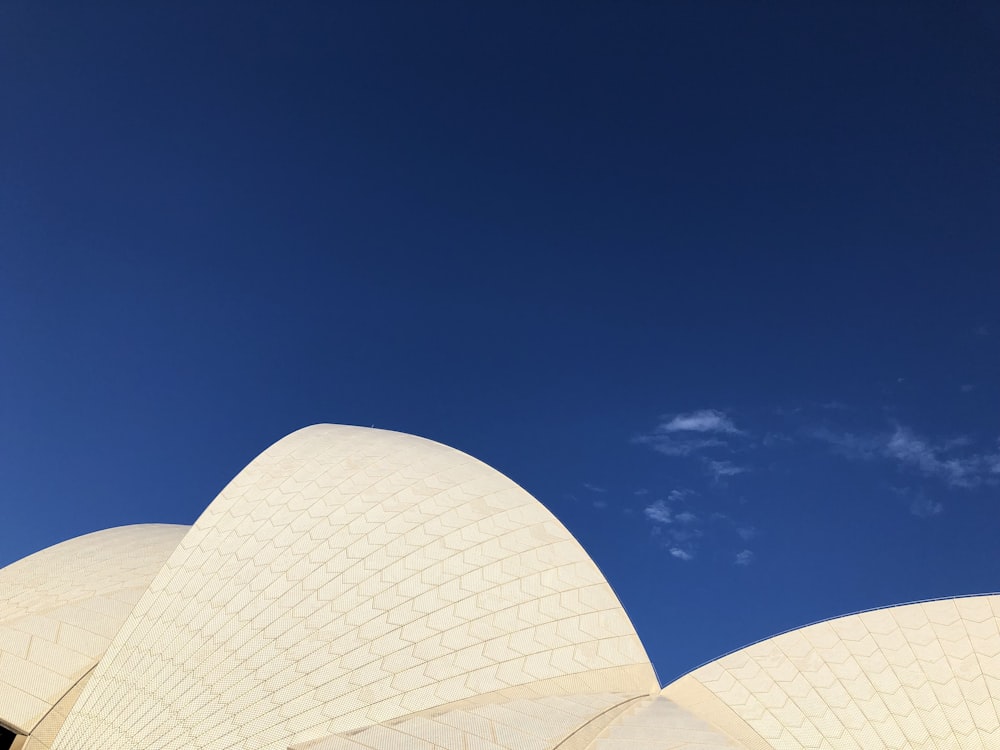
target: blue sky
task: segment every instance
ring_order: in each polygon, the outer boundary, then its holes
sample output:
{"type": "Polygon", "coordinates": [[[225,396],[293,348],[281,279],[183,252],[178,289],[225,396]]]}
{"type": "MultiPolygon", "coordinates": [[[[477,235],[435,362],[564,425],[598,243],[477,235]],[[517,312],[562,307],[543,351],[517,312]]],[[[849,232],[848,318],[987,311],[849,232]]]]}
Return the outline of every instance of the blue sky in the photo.
{"type": "Polygon", "coordinates": [[[7,533],[1,563],[78,534],[127,522],[191,522],[227,481],[269,443],[316,421],[361,424],[415,433],[458,447],[503,471],[546,504],[593,554],[632,616],[663,681],[749,642],[826,617],[896,602],[1000,589],[1000,303],[1000,16],[994,3],[973,3],[321,3],[3,4],[0,14],[0,470],[7,533]]]}

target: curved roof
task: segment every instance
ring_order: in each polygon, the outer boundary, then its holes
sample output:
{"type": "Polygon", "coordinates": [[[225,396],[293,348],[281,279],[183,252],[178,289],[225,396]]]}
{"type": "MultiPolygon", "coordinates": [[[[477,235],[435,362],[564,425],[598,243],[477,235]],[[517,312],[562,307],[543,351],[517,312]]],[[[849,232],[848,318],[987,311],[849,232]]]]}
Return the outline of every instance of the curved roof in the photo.
{"type": "Polygon", "coordinates": [[[291,750],[466,750],[473,748],[500,750],[746,750],[743,746],[661,695],[628,698],[619,693],[587,693],[577,695],[497,701],[436,712],[427,712],[400,720],[293,746],[291,750]]]}
{"type": "Polygon", "coordinates": [[[512,699],[602,691],[644,696],[659,690],[653,670],[630,621],[599,570],[565,528],[528,493],[490,467],[454,449],[413,436],[365,428],[321,425],[294,432],[265,451],[233,480],[203,514],[160,571],[94,673],[53,745],[58,750],[90,748],[277,748],[394,719],[462,700],[498,693],[512,699]]]}
{"type": "Polygon", "coordinates": [[[20,734],[29,734],[51,710],[98,661],[143,592],[189,528],[184,526],[152,524],[120,527],[85,535],[47,548],[0,569],[0,722],[20,734]]]}
{"type": "Polygon", "coordinates": [[[290,750],[417,750],[432,747],[436,750],[463,750],[480,747],[496,750],[548,750],[552,748],[583,750],[607,724],[602,718],[609,722],[644,698],[627,698],[618,693],[583,693],[573,695],[470,702],[438,711],[424,712],[398,720],[295,745],[290,750]],[[596,732],[581,736],[581,730],[597,723],[596,732]]]}
{"type": "Polygon", "coordinates": [[[733,653],[691,672],[663,690],[664,695],[755,749],[826,748],[833,750],[869,750],[873,748],[1000,748],[1000,595],[990,595],[933,601],[887,608],[835,619],[785,633],[733,653]]]}

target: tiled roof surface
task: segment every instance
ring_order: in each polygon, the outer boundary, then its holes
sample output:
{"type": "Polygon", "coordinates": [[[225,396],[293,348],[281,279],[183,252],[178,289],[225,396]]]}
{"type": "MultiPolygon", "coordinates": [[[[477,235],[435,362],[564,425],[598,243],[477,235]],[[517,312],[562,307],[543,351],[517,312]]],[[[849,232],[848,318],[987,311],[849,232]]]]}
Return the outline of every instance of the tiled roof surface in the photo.
{"type": "Polygon", "coordinates": [[[189,528],[185,526],[150,524],[115,528],[78,537],[41,551],[0,569],[0,721],[21,734],[29,734],[58,701],[96,664],[146,588],[189,528]]]}
{"type": "Polygon", "coordinates": [[[655,675],[631,623],[599,570],[565,528],[528,493],[490,467],[454,449],[409,435],[363,428],[322,425],[298,431],[272,446],[240,473],[202,515],[154,580],[90,680],[53,746],[57,750],[157,748],[161,750],[252,748],[283,750],[291,744],[367,726],[487,693],[536,684],[552,692],[657,692],[655,675]]]}

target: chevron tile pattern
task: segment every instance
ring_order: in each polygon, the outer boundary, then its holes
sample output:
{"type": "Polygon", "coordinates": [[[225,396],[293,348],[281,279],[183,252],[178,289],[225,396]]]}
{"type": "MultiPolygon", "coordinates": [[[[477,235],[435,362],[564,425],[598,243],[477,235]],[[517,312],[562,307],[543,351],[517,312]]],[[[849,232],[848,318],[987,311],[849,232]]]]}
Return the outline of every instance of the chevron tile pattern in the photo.
{"type": "Polygon", "coordinates": [[[55,545],[0,569],[0,721],[23,736],[31,733],[61,699],[94,667],[148,585],[188,530],[186,526],[150,524],[120,527],[89,534],[55,545]]]}
{"type": "Polygon", "coordinates": [[[747,737],[755,746],[785,750],[815,748],[834,750],[868,750],[881,747],[895,750],[1000,749],[1000,596],[991,595],[934,601],[888,608],[828,621],[783,634],[728,655],[685,676],[664,690],[665,694],[712,723],[729,728],[734,735],[747,737]]]}
{"type": "Polygon", "coordinates": [[[619,602],[595,565],[562,525],[525,491],[486,465],[454,449],[408,435],[361,428],[322,425],[302,430],[276,443],[239,474],[202,515],[154,579],[96,669],[53,744],[53,750],[155,748],[159,750],[251,748],[269,750],[367,727],[458,701],[528,685],[548,686],[549,691],[656,693],[658,685],[643,648],[619,602]]]}

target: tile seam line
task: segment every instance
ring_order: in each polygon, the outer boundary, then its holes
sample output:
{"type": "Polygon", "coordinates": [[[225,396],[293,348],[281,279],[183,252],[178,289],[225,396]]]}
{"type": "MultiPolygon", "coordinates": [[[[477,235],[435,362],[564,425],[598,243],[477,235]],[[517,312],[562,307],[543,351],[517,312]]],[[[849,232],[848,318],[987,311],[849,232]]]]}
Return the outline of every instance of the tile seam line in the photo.
{"type": "MultiPolygon", "coordinates": [[[[876,634],[859,615],[859,620],[871,636],[902,687],[924,730],[937,749],[938,745],[937,738],[928,722],[928,712],[920,710],[915,699],[920,689],[919,687],[914,690],[899,678],[896,667],[889,659],[877,636],[886,634],[876,634]]],[[[923,677],[925,687],[935,684],[927,670],[928,659],[919,656],[913,646],[913,641],[905,632],[912,629],[903,625],[894,612],[889,607],[888,612],[896,630],[902,638],[906,648],[913,658],[913,665],[923,677]]],[[[926,609],[927,604],[945,600],[933,600],[929,602],[921,602],[915,605],[925,621],[920,627],[928,628],[938,649],[947,661],[947,656],[934,623],[930,618],[926,609]]],[[[903,736],[906,737],[906,731],[900,726],[903,736]]],[[[937,697],[932,687],[931,692],[937,697]]]]}
{"type": "Polygon", "coordinates": [[[73,683],[53,704],[37,722],[31,728],[25,735],[30,736],[52,712],[61,700],[67,695],[83,680],[93,672],[97,665],[95,664],[76,680],[73,683]]]}
{"type": "MultiPolygon", "coordinates": [[[[979,677],[983,682],[996,716],[998,725],[1000,725],[1000,712],[997,708],[997,697],[991,692],[989,682],[986,678],[986,673],[983,667],[979,651],[975,646],[970,632],[968,626],[969,618],[962,616],[961,608],[956,604],[956,608],[958,609],[963,628],[970,643],[972,653],[975,657],[977,666],[979,669],[979,677]]],[[[975,726],[976,732],[982,743],[983,739],[982,730],[976,721],[974,716],[972,716],[973,722],[975,726]]],[[[993,620],[995,624],[997,620],[994,614],[993,620]]],[[[992,605],[990,609],[992,613],[992,605]]],[[[963,699],[965,698],[963,691],[963,699]]]]}
{"type": "MultiPolygon", "coordinates": [[[[456,602],[451,602],[439,608],[432,611],[421,618],[417,618],[403,625],[396,628],[390,632],[395,632],[400,631],[408,625],[421,620],[429,617],[433,614],[444,611],[449,607],[454,606],[460,603],[479,596],[484,593],[490,592],[515,581],[520,579],[511,579],[510,581],[506,581],[502,583],[495,584],[484,590],[480,592],[471,593],[467,596],[455,601],[456,602]]],[[[567,540],[558,540],[556,541],[547,543],[538,547],[531,548],[529,551],[533,551],[542,549],[563,543],[567,540]]],[[[515,554],[492,562],[491,564],[501,563],[507,560],[512,559],[518,555],[523,554],[523,553],[513,553],[515,554]]],[[[579,591],[583,587],[575,587],[577,588],[554,591],[553,590],[552,595],[557,594],[561,595],[567,591],[579,591]]],[[[573,562],[551,568],[549,570],[561,569],[561,568],[579,564],[582,561],[573,561],[573,562]]],[[[233,667],[228,671],[224,674],[227,676],[238,670],[245,661],[244,662],[240,662],[240,664],[233,667]]],[[[396,650],[386,655],[386,656],[401,652],[406,650],[410,646],[406,646],[396,650]]],[[[506,532],[500,536],[506,536],[509,534],[521,532],[525,529],[521,528],[512,531],[506,532]]],[[[359,628],[368,623],[378,619],[381,615],[379,615],[367,621],[357,628],[355,629],[361,629],[359,628]]],[[[247,627],[251,625],[251,622],[246,622],[239,630],[240,632],[247,628],[247,627]]],[[[290,632],[293,626],[288,629],[283,631],[276,637],[280,637],[280,635],[284,635],[290,632]]],[[[317,645],[317,650],[321,649],[326,646],[327,648],[329,644],[321,644],[323,643],[317,645]]],[[[613,609],[593,610],[597,612],[615,611],[613,607],[613,609]]],[[[409,580],[415,577],[420,573],[416,573],[403,580],[409,580]]],[[[461,553],[457,553],[444,560],[449,560],[455,557],[461,553]]],[[[250,603],[241,608],[238,612],[242,612],[250,603]]],[[[140,726],[144,728],[148,724],[148,720],[140,726]]],[[[302,602],[309,598],[307,596],[298,601],[302,602]]],[[[597,586],[602,584],[589,584],[592,586],[597,586]]],[[[164,659],[172,664],[173,664],[172,660],[164,659]]],[[[395,610],[390,610],[385,613],[386,614],[390,613],[395,610]]],[[[476,568],[472,570],[480,570],[483,568],[476,568]]],[[[623,609],[619,603],[618,609],[623,609]]],[[[172,643],[176,640],[176,636],[171,642],[172,643]]],[[[445,561],[443,560],[439,561],[436,561],[436,563],[445,561]]],[[[485,615],[477,619],[481,619],[487,615],[485,615]]],[[[148,674],[148,669],[147,671],[142,674],[148,674]]],[[[149,720],[151,721],[155,721],[155,718],[149,720]]],[[[511,605],[514,606],[522,606],[519,604],[517,605],[511,605]]],[[[462,576],[456,576],[456,578],[460,578],[462,576]]],[[[632,628],[634,635],[634,625],[632,628]]],[[[637,633],[634,637],[638,638],[637,633]]],[[[449,631],[442,631],[442,635],[443,633],[449,631]]],[[[550,620],[554,622],[558,620],[550,620]]],[[[538,572],[544,572],[543,570],[538,572]]],[[[371,579],[365,579],[366,581],[371,579]]],[[[534,601],[533,599],[528,601],[534,601]]],[[[629,622],[631,626],[631,621],[629,621],[629,622]]],[[[558,618],[561,619],[566,619],[564,618],[558,618]]],[[[453,630],[454,628],[448,629],[453,630]]],[[[188,688],[189,691],[191,688],[188,688]]],[[[510,607],[506,608],[509,609],[510,607]]],[[[626,615],[627,618],[627,612],[626,615]]]]}
{"type": "MultiPolygon", "coordinates": [[[[129,568],[122,571],[123,575],[108,580],[104,580],[98,585],[94,586],[85,593],[79,595],[48,606],[44,609],[36,611],[29,610],[0,619],[0,625],[7,625],[32,616],[43,616],[67,606],[116,593],[124,589],[139,588],[148,589],[148,582],[145,587],[123,585],[135,580],[132,574],[146,566],[141,564],[133,568],[129,568]]],[[[116,560],[124,558],[149,563],[146,554],[149,546],[131,551],[126,555],[112,555],[116,560]]],[[[100,573],[103,567],[107,565],[108,560],[103,558],[84,570],[88,572],[100,573]]],[[[81,537],[77,537],[33,553],[29,557],[39,554],[65,543],[74,541],[81,537]]],[[[152,577],[156,576],[163,567],[162,561],[152,573],[152,577]]],[[[174,525],[163,524],[171,527],[184,525],[178,524],[174,525]]],[[[132,528],[127,526],[122,528],[132,528]]],[[[177,545],[173,545],[175,550],[177,545]]],[[[163,540],[155,540],[159,542],[163,540]]]]}
{"type": "MultiPolygon", "coordinates": [[[[199,590],[192,595],[178,613],[178,616],[193,607],[198,595],[209,586],[210,579],[207,578],[199,590]]],[[[306,507],[296,515],[296,519],[309,515],[309,509],[313,508],[317,503],[322,502],[322,498],[315,498],[307,509],[306,507]]],[[[493,509],[497,511],[483,518],[479,521],[489,518],[493,518],[521,507],[523,506],[517,506],[514,508],[493,509]]],[[[431,517],[420,522],[416,528],[424,529],[429,522],[430,523],[444,515],[443,513],[431,517]]],[[[317,541],[310,549],[310,552],[320,549],[323,545],[328,543],[332,537],[317,541]]],[[[363,563],[373,553],[370,553],[363,558],[359,558],[351,565],[346,569],[350,570],[363,563]]],[[[329,561],[317,565],[310,571],[309,575],[310,575],[323,569],[330,562],[329,561]]],[[[402,515],[409,510],[416,506],[416,503],[395,513],[392,517],[394,519],[402,515]]],[[[402,488],[390,495],[383,499],[387,500],[395,498],[407,488],[402,488]]],[[[408,580],[422,573],[426,569],[422,569],[419,571],[415,572],[403,580],[408,580]]],[[[294,589],[294,583],[296,582],[289,581],[289,586],[282,592],[285,593],[294,589]]],[[[356,587],[363,583],[375,578],[374,572],[373,575],[369,576],[358,583],[356,587]]],[[[266,497],[258,501],[255,505],[255,507],[263,504],[269,504],[266,497]]],[[[176,577],[178,572],[184,568],[178,568],[177,570],[172,572],[170,579],[172,582],[176,577]]],[[[348,482],[353,475],[352,475],[338,484],[335,488],[339,488],[348,482]]],[[[467,550],[463,550],[443,559],[447,560],[451,559],[460,554],[464,553],[467,550]]],[[[503,488],[503,489],[490,493],[483,497],[490,497],[509,488],[503,488]]],[[[309,596],[305,596],[297,602],[297,604],[306,600],[309,596]]],[[[160,594],[166,591],[166,586],[156,593],[160,594]]],[[[442,492],[440,491],[429,497],[436,497],[442,492]]],[[[238,611],[241,611],[250,605],[248,603],[238,611]]],[[[234,532],[225,532],[227,537],[231,535],[234,532]]],[[[456,505],[455,507],[449,508],[446,510],[454,510],[458,507],[456,505]]],[[[252,513],[247,513],[244,517],[251,517],[252,513]]],[[[274,548],[279,552],[283,549],[288,549],[286,548],[274,548]]],[[[370,489],[375,486],[374,484],[367,487],[366,490],[370,489]]],[[[399,474],[401,470],[397,470],[393,475],[399,474]]],[[[512,532],[506,531],[502,536],[506,536],[507,534],[512,532]]],[[[338,575],[343,575],[347,570],[344,570],[338,575]]],[[[250,537],[246,538],[248,542],[253,535],[250,535],[250,537]]],[[[288,580],[283,571],[282,570],[282,575],[288,580]]],[[[144,634],[144,635],[148,635],[148,628],[144,634]]],[[[520,528],[513,531],[516,531],[522,530],[520,528]]],[[[460,528],[455,530],[461,532],[460,528]]],[[[304,556],[308,557],[308,552],[304,556]]],[[[435,563],[441,562],[443,561],[435,561],[435,563]]],[[[461,485],[455,485],[456,488],[461,485]]],[[[528,527],[520,527],[524,529],[528,527]]],[[[279,576],[275,576],[276,580],[279,576]]],[[[449,469],[453,467],[446,467],[449,469]]],[[[438,476],[435,474],[431,476],[438,476]]],[[[340,553],[336,556],[339,557],[340,553]]],[[[186,560],[190,558],[185,558],[186,560]]]]}
{"type": "MultiPolygon", "coordinates": [[[[363,728],[358,731],[375,727],[382,727],[390,729],[420,742],[423,738],[419,734],[415,734],[411,731],[401,728],[403,723],[408,720],[419,717],[411,716],[401,718],[398,724],[376,723],[363,728]]],[[[599,714],[586,721],[581,725],[572,731],[556,744],[552,746],[551,750],[557,750],[567,740],[574,734],[582,729],[588,724],[616,707],[634,700],[639,700],[646,696],[638,696],[633,698],[628,698],[606,709],[599,714]]],[[[492,702],[476,708],[492,706],[502,706],[504,702],[492,702]]],[[[420,717],[432,722],[438,717],[420,717]]],[[[460,731],[471,734],[476,734],[469,731],[456,728],[460,731]]],[[[450,712],[443,712],[437,716],[442,716],[450,712]]],[[[444,724],[451,728],[453,725],[444,724]]]]}
{"type": "MultiPolygon", "coordinates": [[[[539,650],[526,655],[520,654],[515,657],[481,667],[466,670],[445,679],[450,680],[461,678],[467,678],[471,675],[481,671],[513,663],[521,660],[525,660],[531,656],[548,653],[552,650],[539,650]]],[[[634,667],[637,666],[642,667],[647,666],[643,663],[633,663],[622,665],[614,665],[583,669],[562,675],[556,675],[556,677],[566,677],[581,676],[597,670],[634,667]]],[[[367,688],[372,682],[368,685],[358,685],[354,686],[349,690],[327,701],[317,701],[317,704],[321,705],[334,703],[338,700],[342,700],[358,693],[367,688]]],[[[372,704],[369,707],[380,705],[387,703],[394,703],[408,692],[416,692],[414,691],[401,691],[390,697],[382,699],[378,703],[372,704]]],[[[200,719],[198,723],[191,726],[191,730],[197,729],[199,725],[221,712],[225,713],[225,706],[220,706],[210,714],[200,719]]],[[[584,643],[598,643],[602,641],[618,641],[622,639],[632,637],[627,635],[625,636],[618,635],[592,639],[584,643]]],[[[532,680],[520,683],[507,684],[506,687],[519,687],[525,685],[529,685],[540,681],[539,677],[532,680]]],[[[305,709],[301,712],[288,717],[283,717],[284,721],[289,721],[313,709],[305,709]]],[[[405,671],[417,669],[422,666],[426,667],[432,661],[426,661],[416,665],[405,671]]],[[[516,633],[525,632],[533,629],[537,626],[530,626],[514,632],[516,633]]],[[[303,674],[303,678],[317,671],[323,667],[320,667],[303,674]]],[[[332,683],[325,683],[310,690],[313,692],[332,683]]],[[[276,706],[266,713],[272,713],[277,710],[280,714],[281,706],[276,706]]],[[[144,729],[148,726],[148,722],[136,730],[137,732],[144,729]]],[[[578,647],[585,644],[571,644],[575,647],[578,647]]],[[[330,722],[334,721],[337,717],[329,718],[330,722]]],[[[385,680],[387,678],[380,678],[377,682],[385,680]]],[[[462,649],[460,650],[466,650],[475,646],[462,649]]],[[[572,617],[561,619],[574,619],[572,617]]],[[[247,693],[241,693],[242,696],[247,693]]]]}
{"type": "MultiPolygon", "coordinates": [[[[955,687],[962,700],[961,704],[966,710],[976,736],[982,741],[982,734],[976,718],[968,707],[968,700],[965,696],[957,670],[953,666],[953,659],[944,648],[944,641],[934,627],[937,623],[929,620],[938,642],[941,646],[941,651],[952,673],[951,681],[955,683],[955,687]]],[[[974,646],[966,624],[967,620],[963,615],[956,601],[955,608],[965,639],[969,642],[970,651],[976,660],[976,664],[979,669],[979,677],[982,678],[996,716],[996,700],[989,689],[989,683],[986,681],[979,655],[974,646]]],[[[956,735],[958,733],[949,719],[949,726],[956,735]]]]}
{"type": "MultiPolygon", "coordinates": [[[[653,697],[654,701],[656,696],[636,696],[638,697],[628,698],[613,705],[606,708],[598,714],[593,716],[568,734],[563,737],[559,742],[552,746],[552,750],[558,750],[563,747],[576,736],[597,721],[610,712],[620,707],[624,707],[642,700],[648,697],[653,697]]],[[[601,731],[588,745],[588,748],[593,745],[593,742],[599,738],[601,731]]],[[[622,713],[628,708],[623,708],[622,713]]]]}
{"type": "MultiPolygon", "coordinates": [[[[850,697],[852,703],[858,710],[865,719],[871,724],[873,723],[869,716],[865,712],[861,710],[857,700],[849,689],[843,678],[831,667],[831,662],[824,656],[822,651],[806,638],[810,645],[812,651],[822,660],[823,664],[829,671],[845,694],[850,697]]],[[[858,735],[855,729],[849,726],[840,713],[827,701],[823,702],[843,728],[845,733],[850,736],[858,748],[865,748],[863,737],[859,739],[858,735]]],[[[848,650],[848,656],[858,668],[859,672],[866,677],[874,692],[877,696],[880,692],[875,690],[868,673],[863,669],[854,652],[848,650]]],[[[865,623],[861,620],[861,616],[857,616],[860,623],[864,628],[869,638],[870,636],[881,653],[881,648],[874,635],[865,623]]],[[[806,678],[811,689],[821,698],[823,697],[818,685],[807,677],[806,678]]],[[[831,631],[836,635],[839,643],[846,643],[843,637],[837,632],[836,628],[830,627],[831,631]]],[[[790,657],[779,644],[778,648],[787,660],[795,666],[790,657]]],[[[803,709],[790,695],[789,698],[801,711],[803,709]]],[[[888,711],[888,707],[880,695],[880,699],[888,711]]],[[[783,635],[790,635],[799,631],[791,631],[783,635]]],[[[819,731],[814,721],[810,720],[814,727],[819,731]]],[[[818,623],[819,626],[825,623],[818,623]]],[[[891,664],[887,659],[887,664],[891,664]]],[[[797,670],[802,674],[802,670],[797,670]]],[[[821,732],[819,736],[824,736],[821,732]]]]}
{"type": "MultiPolygon", "coordinates": [[[[282,575],[289,584],[283,591],[282,594],[287,593],[293,590],[296,582],[288,581],[287,576],[282,575]]],[[[178,615],[182,614],[188,610],[192,605],[191,602],[195,601],[196,594],[195,597],[191,597],[188,602],[181,609],[178,615]]],[[[512,509],[501,509],[485,518],[491,518],[508,512],[512,509]]],[[[142,634],[139,638],[148,636],[151,628],[147,622],[147,627],[142,628],[142,634]]],[[[318,549],[324,544],[330,541],[327,539],[316,543],[311,549],[311,551],[318,549]]],[[[311,574],[323,569],[328,562],[316,566],[310,573],[311,574]]],[[[436,516],[426,520],[419,525],[419,528],[422,528],[430,521],[440,517],[441,516],[436,516]]],[[[354,588],[357,588],[362,583],[375,578],[373,574],[359,582],[354,588]]],[[[349,569],[353,569],[358,564],[362,563],[368,556],[361,558],[353,565],[351,565],[349,569]]],[[[425,568],[420,571],[415,572],[405,580],[409,580],[421,574],[425,568]]],[[[297,605],[308,599],[308,592],[306,592],[302,598],[297,601],[296,605],[297,605]]],[[[233,614],[237,614],[250,606],[249,602],[233,614]]],[[[135,633],[139,623],[136,623],[136,627],[130,633],[129,638],[133,637],[135,633]]],[[[452,555],[444,559],[450,559],[464,552],[465,550],[463,551],[452,555]]],[[[301,517],[307,514],[309,510],[305,510],[296,517],[301,517]]],[[[208,578],[205,583],[199,590],[199,594],[208,584],[208,578]]],[[[397,517],[406,511],[404,509],[393,516],[397,517]]],[[[177,635],[170,642],[172,645],[176,640],[177,635]]],[[[505,536],[509,533],[514,533],[512,532],[506,532],[500,536],[505,536]]],[[[394,497],[399,494],[397,492],[390,497],[394,497]]],[[[176,574],[175,573],[171,575],[171,581],[176,574]]],[[[519,531],[522,529],[516,529],[513,531],[519,531]]],[[[313,507],[316,501],[310,506],[313,507]]],[[[436,564],[442,561],[435,561],[436,564]]],[[[157,593],[162,595],[162,591],[157,593]]],[[[119,653],[116,651],[115,656],[119,653]]],[[[143,614],[148,614],[148,611],[143,614]]],[[[265,500],[261,502],[267,502],[265,500]]],[[[275,577],[277,580],[278,576],[275,577]]]]}
{"type": "MultiPolygon", "coordinates": [[[[824,736],[813,720],[803,709],[797,700],[784,687],[785,683],[776,680],[765,665],[753,654],[747,653],[748,657],[757,667],[761,672],[767,676],[773,686],[779,688],[787,703],[791,703],[820,737],[824,736]]],[[[785,706],[777,707],[768,707],[760,699],[756,698],[778,725],[798,744],[803,744],[797,735],[789,729],[788,725],[778,717],[778,712],[785,706]]],[[[779,644],[775,643],[777,649],[784,659],[792,663],[779,644]]],[[[773,741],[764,740],[769,745],[775,748],[775,742],[780,740],[780,735],[773,741]]],[[[744,684],[745,688],[753,694],[752,690],[744,684]]],[[[806,683],[815,691],[811,682],[806,683]]],[[[764,738],[754,729],[755,733],[764,738]]],[[[750,724],[744,719],[744,723],[750,724]]],[[[802,728],[801,723],[798,728],[802,728]]]]}

